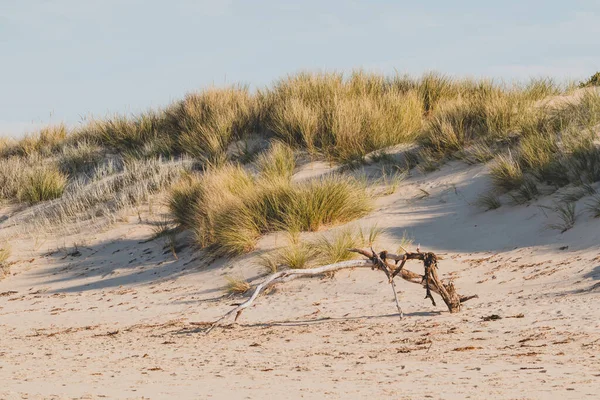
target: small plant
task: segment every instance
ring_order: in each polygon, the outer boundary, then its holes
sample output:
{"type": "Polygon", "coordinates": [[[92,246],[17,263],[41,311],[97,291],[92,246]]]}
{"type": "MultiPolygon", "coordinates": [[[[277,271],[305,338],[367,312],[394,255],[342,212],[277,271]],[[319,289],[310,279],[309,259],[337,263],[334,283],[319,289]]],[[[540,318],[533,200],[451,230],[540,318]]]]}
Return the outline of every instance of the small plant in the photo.
{"type": "Polygon", "coordinates": [[[477,143],[466,148],[463,153],[463,159],[467,164],[471,164],[485,163],[493,159],[495,155],[491,147],[484,143],[477,143]]]}
{"type": "Polygon", "coordinates": [[[492,192],[488,192],[490,193],[485,193],[480,195],[476,201],[476,205],[486,210],[487,211],[496,209],[501,207],[501,203],[497,195],[492,192]]]}
{"type": "Polygon", "coordinates": [[[152,229],[153,233],[151,239],[153,240],[170,235],[176,227],[173,221],[170,218],[164,217],[152,224],[152,229]]]}
{"type": "Polygon", "coordinates": [[[405,230],[404,230],[401,238],[400,239],[400,243],[397,252],[400,254],[404,254],[408,248],[412,246],[414,242],[414,237],[413,237],[405,230]]]}
{"type": "Polygon", "coordinates": [[[34,169],[28,173],[23,182],[18,195],[20,200],[32,204],[54,199],[61,197],[65,189],[67,182],[67,177],[58,170],[50,166],[43,167],[34,169]]]}
{"type": "Polygon", "coordinates": [[[586,206],[587,210],[591,212],[594,218],[600,218],[600,194],[596,194],[592,196],[592,198],[586,204],[586,206]]]}
{"type": "Polygon", "coordinates": [[[576,202],[584,197],[596,194],[596,190],[591,185],[586,183],[579,187],[570,190],[560,196],[560,200],[565,203],[576,202]]]}
{"type": "Polygon", "coordinates": [[[397,171],[391,173],[391,174],[387,172],[385,168],[382,168],[382,173],[381,180],[384,187],[385,187],[382,195],[387,196],[385,195],[390,195],[396,192],[400,185],[406,178],[408,175],[408,171],[401,171],[397,170],[397,171]]]}
{"type": "Polygon", "coordinates": [[[11,252],[9,245],[7,243],[3,243],[5,244],[0,245],[0,264],[4,264],[10,256],[11,252]]]}
{"type": "Polygon", "coordinates": [[[155,240],[159,238],[165,238],[165,248],[169,249],[176,260],[178,259],[177,250],[177,234],[178,228],[172,219],[164,217],[163,218],[155,222],[152,228],[153,232],[151,240],[155,240]]]}
{"type": "Polygon", "coordinates": [[[539,195],[539,191],[536,183],[533,179],[528,177],[524,179],[523,183],[515,192],[510,194],[510,196],[516,204],[522,204],[535,198],[539,195]]]}
{"type": "Polygon", "coordinates": [[[263,254],[258,257],[258,265],[264,268],[266,272],[271,274],[277,272],[279,268],[277,257],[277,252],[270,254],[263,254]]]}
{"type": "Polygon", "coordinates": [[[9,273],[10,269],[9,264],[6,262],[10,256],[11,252],[9,245],[6,243],[1,245],[0,246],[0,279],[1,279],[9,273]]]}
{"type": "Polygon", "coordinates": [[[245,279],[237,277],[230,276],[226,276],[227,284],[227,289],[228,293],[233,294],[242,294],[248,291],[251,287],[250,283],[245,280],[245,279]]]}
{"type": "Polygon", "coordinates": [[[269,179],[276,178],[282,178],[287,180],[291,179],[293,173],[296,165],[294,151],[287,145],[281,142],[274,142],[269,150],[259,155],[256,162],[256,165],[262,177],[269,179]]]}
{"type": "Polygon", "coordinates": [[[384,233],[384,229],[380,228],[376,224],[369,227],[367,232],[364,231],[362,225],[359,229],[358,233],[360,240],[360,244],[363,246],[372,246],[380,235],[384,233]]]}
{"type": "Polygon", "coordinates": [[[317,253],[315,248],[312,244],[298,243],[282,248],[278,253],[278,259],[282,265],[284,265],[292,269],[299,269],[308,268],[317,258],[317,253]]]}
{"type": "Polygon", "coordinates": [[[73,145],[69,145],[62,147],[59,159],[59,166],[62,172],[71,176],[75,176],[80,173],[86,173],[91,172],[102,159],[103,155],[100,147],[96,144],[88,140],[82,140],[73,145]]]}
{"type": "Polygon", "coordinates": [[[353,232],[350,228],[347,228],[334,233],[331,237],[321,236],[319,240],[315,243],[315,249],[318,254],[320,261],[325,264],[331,264],[351,259],[357,254],[349,252],[348,249],[358,247],[365,244],[364,241],[364,236],[361,240],[361,235],[353,232]]]}
{"type": "Polygon", "coordinates": [[[551,224],[549,227],[552,229],[560,230],[562,234],[574,226],[576,218],[576,204],[573,202],[569,203],[561,203],[555,206],[553,210],[561,222],[557,224],[551,224]]]}
{"type": "Polygon", "coordinates": [[[490,172],[493,184],[499,189],[504,191],[508,191],[519,188],[524,182],[524,177],[523,172],[519,164],[509,152],[508,155],[501,155],[496,158],[496,162],[491,167],[490,172]]]}

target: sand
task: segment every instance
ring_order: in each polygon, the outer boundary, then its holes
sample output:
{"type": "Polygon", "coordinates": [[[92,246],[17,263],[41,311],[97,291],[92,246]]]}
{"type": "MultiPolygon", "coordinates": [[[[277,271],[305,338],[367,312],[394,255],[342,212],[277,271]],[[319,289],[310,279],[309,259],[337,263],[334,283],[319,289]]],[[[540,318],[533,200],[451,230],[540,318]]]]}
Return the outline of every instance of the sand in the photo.
{"type": "MultiPolygon", "coordinates": [[[[261,298],[241,316],[239,324],[216,328],[205,336],[204,325],[245,299],[225,295],[225,275],[241,276],[257,284],[265,273],[255,262],[258,253],[285,244],[282,234],[263,238],[256,253],[231,260],[213,260],[203,253],[183,244],[176,260],[160,239],[146,242],[153,228],[134,217],[104,230],[59,239],[24,236],[13,241],[11,275],[0,282],[0,398],[5,399],[171,399],[251,399],[266,398],[343,399],[382,398],[405,399],[595,399],[600,391],[600,250],[598,246],[600,222],[584,211],[582,199],[575,228],[563,233],[548,228],[554,217],[540,205],[551,205],[558,193],[526,205],[507,205],[485,213],[473,204],[490,183],[484,166],[469,166],[456,162],[428,175],[414,174],[394,194],[378,198],[376,211],[351,225],[368,226],[376,222],[388,231],[377,247],[395,250],[405,230],[425,250],[444,255],[438,270],[443,278],[453,278],[460,294],[479,294],[479,298],[465,303],[460,314],[449,314],[440,298],[437,307],[432,306],[421,287],[398,280],[397,287],[406,318],[399,320],[392,295],[381,271],[362,270],[342,271],[333,277],[304,279],[287,283],[261,298]],[[494,314],[502,319],[483,320],[494,314]]],[[[300,173],[310,176],[328,170],[325,164],[313,168],[305,166],[300,173]]],[[[408,262],[408,268],[421,273],[422,264],[408,262]]]]}

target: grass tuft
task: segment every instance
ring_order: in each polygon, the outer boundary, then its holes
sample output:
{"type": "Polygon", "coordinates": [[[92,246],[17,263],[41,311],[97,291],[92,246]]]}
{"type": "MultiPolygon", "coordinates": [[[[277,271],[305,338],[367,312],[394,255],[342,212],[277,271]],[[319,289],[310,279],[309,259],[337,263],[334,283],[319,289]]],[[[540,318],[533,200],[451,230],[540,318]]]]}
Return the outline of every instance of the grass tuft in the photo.
{"type": "Polygon", "coordinates": [[[490,193],[485,193],[480,195],[477,200],[476,204],[487,211],[496,209],[501,207],[501,203],[497,195],[492,192],[488,192],[490,193]]]}
{"type": "Polygon", "coordinates": [[[7,261],[11,254],[11,250],[9,244],[7,243],[3,243],[5,244],[0,245],[0,280],[4,278],[7,274],[8,275],[10,271],[10,267],[7,261]]]}
{"type": "Polygon", "coordinates": [[[497,157],[493,165],[491,166],[490,171],[491,176],[494,186],[503,191],[508,191],[519,188],[524,182],[524,176],[520,165],[510,152],[506,155],[501,155],[497,157]]]}
{"type": "Polygon", "coordinates": [[[371,208],[370,203],[371,199],[364,185],[349,176],[333,175],[293,184],[286,178],[260,176],[256,179],[239,166],[227,165],[206,170],[202,176],[187,177],[172,189],[169,198],[169,207],[176,221],[184,227],[191,228],[194,233],[198,244],[202,247],[211,246],[215,253],[222,255],[234,255],[251,251],[262,234],[282,229],[290,232],[315,231],[323,226],[347,222],[365,215],[371,208]]]}
{"type": "Polygon", "coordinates": [[[271,146],[269,150],[258,155],[256,162],[257,167],[261,176],[268,179],[279,178],[290,180],[296,167],[296,163],[294,151],[284,143],[276,141],[271,146]]]}
{"type": "Polygon", "coordinates": [[[596,194],[592,196],[592,197],[586,204],[586,209],[590,212],[591,212],[594,218],[600,218],[600,194],[596,194]]]}
{"type": "Polygon", "coordinates": [[[36,169],[30,170],[21,183],[22,185],[18,193],[18,200],[32,204],[55,199],[61,197],[65,189],[67,182],[67,177],[57,169],[48,165],[36,169]]]}
{"type": "Polygon", "coordinates": [[[315,246],[320,261],[324,264],[331,264],[352,259],[357,254],[349,252],[347,249],[361,247],[369,243],[373,243],[377,235],[376,231],[372,227],[368,238],[363,233],[362,228],[357,232],[352,228],[346,228],[336,232],[332,235],[328,237],[323,235],[316,241],[315,246]]]}
{"type": "Polygon", "coordinates": [[[227,281],[227,292],[231,294],[242,294],[250,290],[251,286],[249,282],[242,278],[230,276],[226,276],[225,278],[227,281]]]}
{"type": "Polygon", "coordinates": [[[561,203],[557,205],[552,209],[560,221],[559,223],[555,224],[551,224],[549,227],[552,229],[560,230],[561,233],[563,233],[570,229],[574,226],[576,219],[576,204],[573,202],[569,203],[561,203]]]}
{"type": "Polygon", "coordinates": [[[528,177],[524,179],[522,185],[514,192],[509,195],[516,204],[523,204],[536,198],[539,194],[539,190],[536,183],[534,179],[528,177]]]}

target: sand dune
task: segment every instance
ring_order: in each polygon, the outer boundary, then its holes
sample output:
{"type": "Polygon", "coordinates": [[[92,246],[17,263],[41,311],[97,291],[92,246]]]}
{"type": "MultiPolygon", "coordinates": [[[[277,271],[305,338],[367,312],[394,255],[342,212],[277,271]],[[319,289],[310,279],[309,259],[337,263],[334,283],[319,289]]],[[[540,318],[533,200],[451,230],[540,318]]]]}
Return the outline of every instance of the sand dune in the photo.
{"type": "MultiPolygon", "coordinates": [[[[400,320],[382,273],[368,270],[343,271],[330,278],[303,279],[279,287],[244,313],[238,324],[214,329],[208,336],[203,333],[205,325],[243,300],[225,295],[225,275],[241,276],[257,284],[264,273],[255,261],[260,252],[285,244],[282,235],[273,234],[261,240],[258,252],[231,260],[215,260],[189,246],[182,246],[176,260],[159,239],[145,243],[153,229],[133,217],[106,230],[57,239],[32,237],[13,240],[11,275],[0,282],[0,398],[152,398],[275,398],[516,399],[594,399],[600,387],[600,310],[597,301],[600,290],[600,250],[598,246],[598,222],[581,210],[574,228],[564,233],[546,228],[553,218],[538,205],[550,205],[557,193],[525,206],[506,205],[484,213],[474,205],[478,195],[487,189],[486,167],[454,162],[426,176],[415,172],[394,194],[378,198],[375,212],[349,226],[378,224],[388,232],[377,247],[393,250],[406,230],[424,250],[444,254],[439,266],[442,278],[452,278],[461,293],[480,295],[466,304],[459,314],[449,314],[440,300],[434,308],[420,287],[397,281],[405,318],[400,320]],[[493,314],[502,318],[484,320],[493,314]]],[[[327,171],[327,165],[305,165],[300,173],[309,176],[327,171]]],[[[409,263],[406,267],[420,272],[422,265],[409,263]]]]}

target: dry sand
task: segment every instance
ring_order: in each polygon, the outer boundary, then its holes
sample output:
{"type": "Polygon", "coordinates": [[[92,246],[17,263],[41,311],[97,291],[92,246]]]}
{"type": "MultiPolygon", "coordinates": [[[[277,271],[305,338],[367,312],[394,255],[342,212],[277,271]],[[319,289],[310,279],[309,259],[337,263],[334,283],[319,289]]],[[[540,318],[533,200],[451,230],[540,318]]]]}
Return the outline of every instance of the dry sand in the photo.
{"type": "MultiPolygon", "coordinates": [[[[389,231],[378,247],[394,250],[405,229],[425,250],[445,254],[439,266],[442,278],[452,277],[461,294],[477,294],[481,297],[467,302],[459,314],[449,314],[440,299],[434,308],[420,287],[399,280],[397,285],[406,317],[401,321],[395,313],[393,298],[381,272],[366,270],[343,271],[332,277],[293,281],[262,297],[242,315],[239,324],[213,330],[209,336],[202,333],[204,323],[222,314],[244,298],[224,296],[225,275],[243,276],[256,284],[264,273],[255,263],[256,254],[285,243],[277,234],[262,240],[258,253],[232,260],[213,261],[189,247],[179,249],[177,260],[164,248],[161,240],[143,243],[153,230],[133,217],[103,232],[58,239],[14,239],[11,275],[0,284],[0,398],[216,399],[300,398],[313,399],[425,399],[596,399],[600,390],[600,248],[600,223],[578,207],[580,213],[575,227],[563,234],[546,228],[553,218],[539,204],[552,204],[553,197],[545,197],[531,205],[506,206],[484,213],[472,204],[489,183],[484,167],[453,163],[427,176],[414,175],[394,194],[377,199],[377,211],[357,223],[367,226],[375,222],[389,231]],[[482,318],[494,314],[503,318],[484,322],[482,318]]],[[[422,264],[408,263],[407,268],[421,272],[422,264]]]]}

